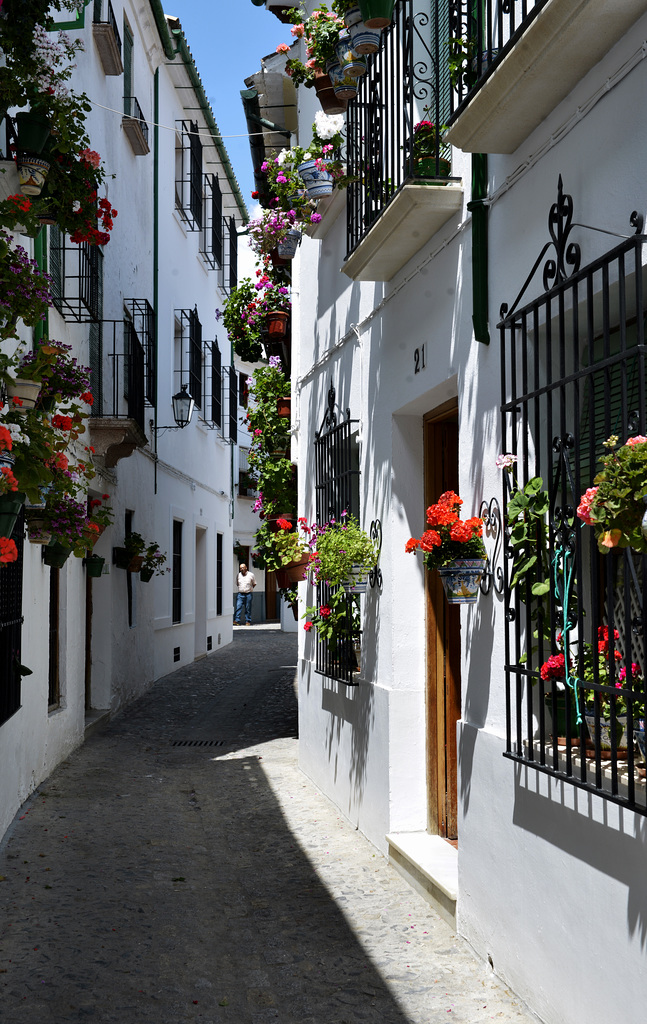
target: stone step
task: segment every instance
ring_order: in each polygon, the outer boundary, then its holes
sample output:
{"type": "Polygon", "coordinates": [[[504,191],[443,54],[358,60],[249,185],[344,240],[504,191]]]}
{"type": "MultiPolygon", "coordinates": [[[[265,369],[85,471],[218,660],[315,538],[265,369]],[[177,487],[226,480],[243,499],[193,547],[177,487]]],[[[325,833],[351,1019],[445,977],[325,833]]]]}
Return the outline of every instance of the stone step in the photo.
{"type": "Polygon", "coordinates": [[[452,928],[456,929],[456,903],[458,891],[458,850],[441,837],[422,832],[392,833],[387,835],[389,861],[402,876],[440,915],[452,928]]]}

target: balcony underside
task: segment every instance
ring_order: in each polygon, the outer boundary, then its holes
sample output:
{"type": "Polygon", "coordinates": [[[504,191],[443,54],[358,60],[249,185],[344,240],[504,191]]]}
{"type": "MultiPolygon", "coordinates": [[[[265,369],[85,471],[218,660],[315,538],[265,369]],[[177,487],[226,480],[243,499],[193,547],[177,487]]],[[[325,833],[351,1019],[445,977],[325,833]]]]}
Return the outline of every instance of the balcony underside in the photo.
{"type": "Polygon", "coordinates": [[[145,433],[136,421],[131,418],[120,419],[111,417],[91,417],[90,422],[90,431],[92,443],[96,455],[104,458],[106,467],[113,468],[122,458],[129,457],[136,448],[143,447],[148,443],[145,433]]]}
{"type": "Polygon", "coordinates": [[[330,195],[322,197],[317,204],[317,212],[321,215],[322,219],[319,223],[310,225],[306,231],[308,236],[319,239],[325,237],[328,232],[337,219],[340,214],[346,207],[346,189],[334,189],[330,195]]]}
{"type": "Polygon", "coordinates": [[[117,76],[123,74],[123,67],[120,50],[112,25],[108,23],[93,23],[93,36],[100,58],[104,73],[108,76],[117,76]]]}
{"type": "Polygon", "coordinates": [[[462,209],[464,191],[459,183],[442,185],[426,184],[408,184],[403,186],[364,238],[347,259],[342,269],[345,274],[354,280],[373,281],[389,281],[433,236],[441,227],[462,209]]]}
{"type": "Polygon", "coordinates": [[[647,0],[550,0],[501,63],[477,90],[445,134],[444,140],[466,152],[512,153],[647,10],[647,0]]]}
{"type": "Polygon", "coordinates": [[[148,143],[138,120],[133,117],[127,116],[122,117],[122,127],[128,139],[134,154],[137,155],[147,155],[150,151],[148,143]]]}

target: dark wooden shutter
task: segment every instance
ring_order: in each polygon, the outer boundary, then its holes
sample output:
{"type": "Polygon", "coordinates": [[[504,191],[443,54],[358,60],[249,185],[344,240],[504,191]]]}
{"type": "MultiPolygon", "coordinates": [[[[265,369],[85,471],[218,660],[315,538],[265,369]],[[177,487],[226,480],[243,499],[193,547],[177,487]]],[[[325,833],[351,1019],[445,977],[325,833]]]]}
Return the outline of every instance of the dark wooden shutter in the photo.
{"type": "Polygon", "coordinates": [[[133,36],[126,22],[124,20],[124,52],[123,56],[124,72],[124,112],[127,116],[132,114],[132,105],[131,101],[133,96],[132,67],[133,36]]]}
{"type": "Polygon", "coordinates": [[[63,280],[64,262],[63,243],[64,237],[57,225],[50,225],[49,230],[49,272],[52,281],[51,290],[52,302],[60,313],[62,310],[62,300],[64,293],[63,280]]]}
{"type": "Polygon", "coordinates": [[[222,357],[217,342],[215,342],[212,348],[212,379],[211,383],[212,393],[212,421],[217,427],[222,428],[222,357]]]}

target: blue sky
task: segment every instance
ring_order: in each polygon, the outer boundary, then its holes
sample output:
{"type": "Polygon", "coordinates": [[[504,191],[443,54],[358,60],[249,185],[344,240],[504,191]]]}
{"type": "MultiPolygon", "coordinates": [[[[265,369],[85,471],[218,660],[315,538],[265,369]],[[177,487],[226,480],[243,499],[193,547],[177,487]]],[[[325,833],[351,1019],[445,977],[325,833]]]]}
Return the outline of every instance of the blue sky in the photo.
{"type": "MultiPolygon", "coordinates": [[[[273,52],[280,42],[292,42],[289,25],[284,25],[264,7],[254,7],[250,0],[165,0],[165,13],[179,18],[221,132],[223,136],[246,135],[247,128],[239,92],[245,88],[244,79],[260,69],[260,58],[273,52]]],[[[250,194],[254,187],[249,143],[246,137],[224,139],[244,199],[251,214],[254,204],[250,194]]]]}

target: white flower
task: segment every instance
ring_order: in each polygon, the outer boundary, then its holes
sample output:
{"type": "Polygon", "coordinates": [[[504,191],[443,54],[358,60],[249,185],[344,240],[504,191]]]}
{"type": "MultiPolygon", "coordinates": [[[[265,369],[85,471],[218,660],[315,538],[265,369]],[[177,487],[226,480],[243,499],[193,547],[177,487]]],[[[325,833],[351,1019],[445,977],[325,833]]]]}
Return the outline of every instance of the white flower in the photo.
{"type": "Polygon", "coordinates": [[[277,159],[277,163],[281,166],[287,161],[291,161],[291,151],[284,148],[278,155],[277,159]]]}
{"type": "Polygon", "coordinates": [[[78,212],[81,208],[81,204],[79,200],[74,200],[72,205],[72,209],[74,213],[78,212]]]}
{"type": "Polygon", "coordinates": [[[313,127],[315,134],[323,141],[328,140],[343,130],[344,124],[344,114],[334,115],[327,115],[322,110],[318,110],[315,115],[315,121],[313,127]]]}
{"type": "Polygon", "coordinates": [[[517,461],[517,457],[509,453],[505,454],[502,454],[497,457],[495,462],[497,469],[511,469],[517,461]]]}

